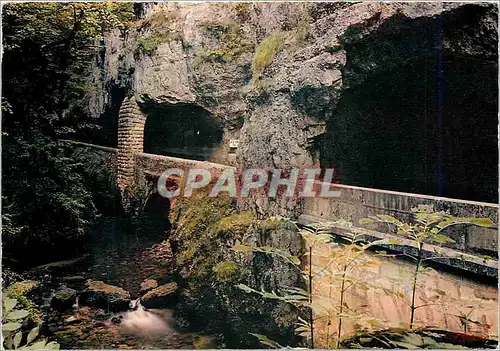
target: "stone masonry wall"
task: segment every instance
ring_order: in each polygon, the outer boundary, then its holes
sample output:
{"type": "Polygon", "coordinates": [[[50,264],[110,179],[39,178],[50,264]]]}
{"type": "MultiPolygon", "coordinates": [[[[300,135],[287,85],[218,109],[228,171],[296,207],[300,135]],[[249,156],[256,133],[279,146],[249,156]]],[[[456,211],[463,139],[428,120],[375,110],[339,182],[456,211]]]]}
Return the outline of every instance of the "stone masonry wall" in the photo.
{"type": "Polygon", "coordinates": [[[122,190],[127,187],[131,186],[134,182],[135,156],[143,151],[144,135],[144,128],[146,119],[143,115],[134,97],[124,99],[120,109],[118,127],[118,160],[117,171],[118,185],[122,190]]]}

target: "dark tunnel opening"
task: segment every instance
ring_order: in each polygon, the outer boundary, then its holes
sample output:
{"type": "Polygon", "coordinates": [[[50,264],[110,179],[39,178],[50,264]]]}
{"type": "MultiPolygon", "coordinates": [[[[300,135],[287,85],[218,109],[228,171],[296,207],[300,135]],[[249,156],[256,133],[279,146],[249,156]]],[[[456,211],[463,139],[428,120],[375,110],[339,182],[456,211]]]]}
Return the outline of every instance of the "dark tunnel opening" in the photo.
{"type": "Polygon", "coordinates": [[[199,106],[188,104],[176,105],[167,107],[155,104],[145,104],[143,110],[147,116],[144,133],[144,152],[148,153],[192,159],[204,161],[210,159],[213,153],[220,144],[222,139],[222,129],[219,122],[211,113],[199,106]]]}
{"type": "Polygon", "coordinates": [[[368,60],[363,68],[361,53],[376,50],[380,42],[378,38],[371,43],[363,42],[360,47],[350,46],[351,62],[357,60],[354,66],[347,64],[345,76],[352,82],[364,75],[360,84],[352,84],[343,91],[341,98],[321,140],[320,161],[323,167],[335,167],[343,184],[495,203],[498,203],[498,141],[497,137],[498,113],[498,63],[489,57],[460,55],[440,50],[434,42],[438,39],[427,19],[423,24],[428,32],[426,43],[415,43],[414,47],[421,44],[421,51],[407,54],[406,38],[411,41],[420,28],[418,23],[409,28],[410,34],[393,30],[386,40],[397,44],[390,54],[381,52],[370,58],[380,66],[372,72],[362,70],[370,65],[368,60]],[[384,57],[377,61],[377,55],[397,55],[397,57],[384,57]],[[391,59],[396,62],[389,65],[382,61],[391,59]],[[393,33],[399,37],[399,41],[394,39],[393,33]]]}

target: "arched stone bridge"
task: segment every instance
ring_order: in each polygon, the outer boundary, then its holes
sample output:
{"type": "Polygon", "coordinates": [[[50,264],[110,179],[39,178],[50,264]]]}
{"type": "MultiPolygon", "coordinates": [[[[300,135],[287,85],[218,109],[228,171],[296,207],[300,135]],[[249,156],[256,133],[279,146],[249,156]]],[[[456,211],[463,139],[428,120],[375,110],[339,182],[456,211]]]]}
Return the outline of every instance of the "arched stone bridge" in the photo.
{"type": "Polygon", "coordinates": [[[118,127],[117,171],[117,179],[118,185],[122,190],[133,185],[137,168],[144,170],[146,174],[155,177],[159,177],[167,168],[180,168],[186,170],[190,168],[204,168],[209,170],[218,171],[222,170],[231,166],[202,161],[183,159],[174,157],[144,154],[144,132],[146,121],[146,117],[142,112],[134,97],[124,99],[119,112],[118,127]]]}
{"type": "MultiPolygon", "coordinates": [[[[410,218],[411,209],[420,204],[433,204],[437,210],[446,210],[457,216],[466,217],[489,217],[494,223],[498,223],[498,205],[494,204],[374,189],[339,184],[335,186],[342,192],[339,198],[302,198],[299,204],[301,214],[298,220],[300,224],[306,225],[314,222],[344,220],[355,224],[362,218],[377,214],[388,214],[403,220],[410,218]]],[[[138,174],[148,178],[150,187],[155,187],[158,178],[167,168],[179,168],[186,171],[192,168],[204,168],[216,175],[230,166],[210,162],[144,153],[141,144],[144,121],[142,115],[136,112],[136,107],[127,102],[121,111],[127,109],[127,118],[120,121],[119,132],[119,148],[112,148],[77,142],[71,142],[76,149],[84,148],[86,153],[101,153],[107,159],[107,163],[115,170],[119,187],[123,190],[134,185],[138,174]]],[[[455,243],[444,248],[428,246],[429,253],[437,250],[445,255],[456,256],[461,255],[463,259],[440,262],[455,269],[471,272],[483,277],[496,278],[498,274],[497,250],[498,246],[498,228],[495,224],[495,228],[464,227],[446,233],[454,239],[455,243]],[[477,254],[485,254],[492,257],[477,256],[477,254]]],[[[359,228],[365,231],[368,236],[374,239],[394,238],[390,232],[370,231],[359,228]]],[[[345,235],[351,230],[338,224],[332,226],[331,231],[338,235],[345,235]]],[[[404,244],[411,249],[412,243],[408,242],[404,244]]]]}
{"type": "MultiPolygon", "coordinates": [[[[436,210],[444,210],[461,217],[489,217],[494,223],[498,223],[498,205],[494,204],[383,190],[344,185],[335,185],[341,193],[341,197],[327,198],[302,198],[298,204],[300,213],[299,222],[306,225],[312,222],[343,220],[357,224],[360,218],[378,214],[387,214],[403,220],[409,220],[411,213],[411,209],[420,204],[433,204],[436,210]]],[[[181,168],[185,173],[192,168],[202,168],[209,171],[215,176],[231,166],[210,162],[144,153],[144,139],[146,119],[135,99],[131,97],[124,100],[120,109],[118,124],[118,149],[82,143],[73,142],[74,147],[92,149],[87,151],[104,153],[109,162],[116,172],[117,183],[122,192],[135,186],[137,179],[146,178],[150,188],[156,190],[157,179],[168,168],[181,168]]],[[[429,250],[443,250],[451,255],[464,254],[465,260],[451,260],[445,263],[453,267],[491,277],[497,277],[497,259],[482,258],[476,254],[485,254],[497,258],[498,238],[498,228],[484,228],[467,226],[447,232],[456,242],[444,248],[435,248],[429,245],[429,250]]],[[[375,239],[390,238],[392,234],[387,232],[367,231],[367,235],[375,239]]],[[[350,231],[340,225],[333,225],[332,231],[342,236],[350,231]]],[[[406,243],[409,248],[413,243],[406,243]]]]}

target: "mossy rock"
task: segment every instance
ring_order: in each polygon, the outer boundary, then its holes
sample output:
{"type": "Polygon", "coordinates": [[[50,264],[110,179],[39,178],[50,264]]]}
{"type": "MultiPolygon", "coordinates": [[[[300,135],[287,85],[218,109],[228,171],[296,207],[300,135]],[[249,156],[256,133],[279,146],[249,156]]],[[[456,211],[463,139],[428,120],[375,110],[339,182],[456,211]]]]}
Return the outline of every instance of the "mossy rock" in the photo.
{"type": "Polygon", "coordinates": [[[36,275],[45,273],[49,273],[53,275],[60,274],[65,272],[69,272],[81,269],[81,263],[91,256],[87,254],[82,256],[72,259],[54,262],[35,267],[30,270],[30,272],[36,275]]]}
{"type": "Polygon", "coordinates": [[[177,302],[178,296],[178,287],[177,283],[173,282],[171,283],[165,284],[153,289],[141,297],[141,302],[144,307],[149,308],[161,308],[170,307],[177,302]]]}
{"type": "Polygon", "coordinates": [[[158,282],[154,279],[145,279],[140,285],[140,290],[141,294],[144,294],[148,292],[153,289],[157,288],[158,286],[158,282]]]}
{"type": "Polygon", "coordinates": [[[55,309],[59,311],[63,311],[71,308],[76,301],[77,291],[73,289],[69,288],[64,288],[57,290],[51,300],[51,306],[55,309]]]}
{"type": "Polygon", "coordinates": [[[86,290],[82,292],[79,300],[80,304],[87,306],[111,310],[112,311],[120,311],[129,309],[130,299],[130,294],[122,288],[110,285],[100,281],[88,280],[86,283],[86,290]]]}
{"type": "Polygon", "coordinates": [[[221,262],[214,266],[213,269],[219,282],[230,282],[236,280],[240,273],[240,270],[238,264],[234,262],[228,261],[224,262],[221,262]]]}
{"type": "Polygon", "coordinates": [[[71,276],[63,277],[62,276],[61,281],[69,287],[74,289],[80,291],[85,289],[85,286],[86,278],[82,276],[76,276],[71,276]]]}

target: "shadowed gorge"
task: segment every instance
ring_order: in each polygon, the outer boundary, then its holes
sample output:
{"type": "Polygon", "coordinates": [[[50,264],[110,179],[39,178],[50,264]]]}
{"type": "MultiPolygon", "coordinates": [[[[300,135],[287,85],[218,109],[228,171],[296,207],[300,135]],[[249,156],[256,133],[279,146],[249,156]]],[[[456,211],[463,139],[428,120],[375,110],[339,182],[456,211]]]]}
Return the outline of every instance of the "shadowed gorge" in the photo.
{"type": "Polygon", "coordinates": [[[462,9],[434,18],[413,19],[397,15],[385,22],[373,34],[365,35],[360,27],[353,26],[343,36],[347,59],[344,71],[346,88],[328,124],[327,131],[322,140],[322,165],[339,168],[341,183],[360,186],[488,202],[498,202],[497,186],[498,142],[497,134],[498,68],[497,45],[486,33],[496,30],[487,24],[480,24],[485,9],[465,5],[462,9]],[[480,40],[475,40],[474,24],[485,36],[480,40]]]}
{"type": "Polygon", "coordinates": [[[366,79],[363,83],[344,92],[336,110],[328,124],[328,130],[323,139],[322,165],[338,167],[341,183],[368,187],[489,202],[496,202],[498,197],[496,187],[498,155],[497,150],[497,68],[495,63],[477,59],[448,56],[442,57],[442,74],[437,74],[438,62],[435,56],[421,58],[411,58],[395,69],[380,72],[366,79]]]}

